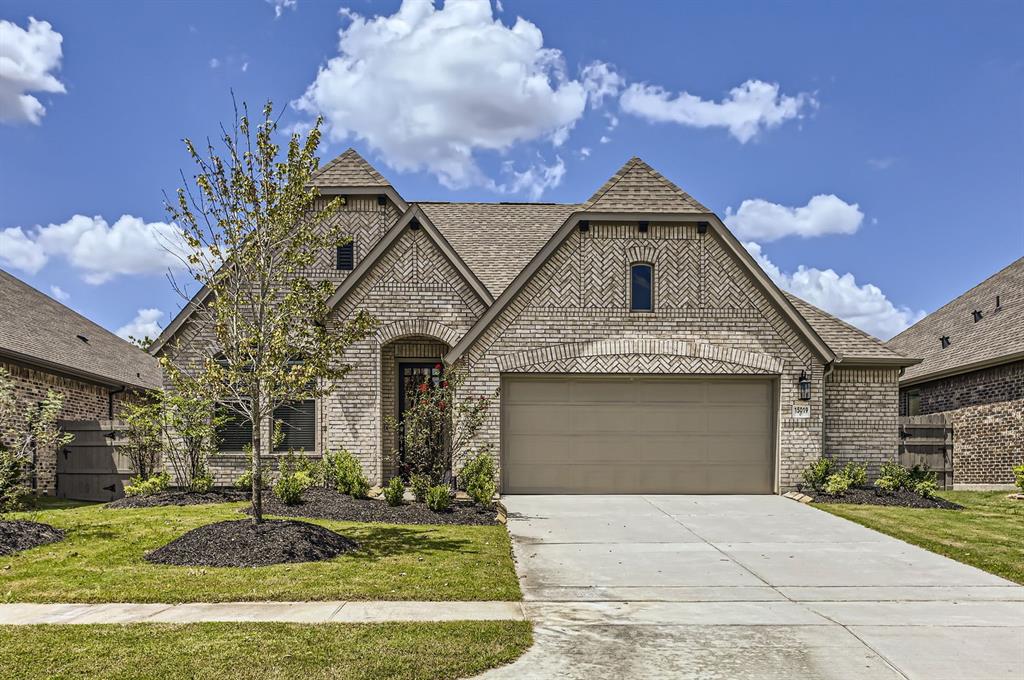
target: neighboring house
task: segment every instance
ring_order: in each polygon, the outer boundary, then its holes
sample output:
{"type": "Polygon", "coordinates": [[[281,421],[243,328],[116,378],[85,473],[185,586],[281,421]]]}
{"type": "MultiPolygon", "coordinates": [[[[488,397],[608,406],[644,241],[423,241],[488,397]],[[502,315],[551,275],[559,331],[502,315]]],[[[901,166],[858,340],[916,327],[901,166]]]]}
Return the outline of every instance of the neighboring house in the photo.
{"type": "MultiPolygon", "coordinates": [[[[51,389],[64,397],[60,420],[88,420],[111,419],[116,416],[119,404],[126,398],[141,391],[159,388],[161,384],[161,368],[153,357],[4,271],[0,270],[0,365],[13,379],[20,418],[40,402],[51,389]]],[[[34,486],[37,492],[50,495],[57,491],[57,451],[36,451],[34,486]]]]}
{"type": "MultiPolygon", "coordinates": [[[[356,454],[373,483],[383,482],[395,473],[392,453],[401,447],[384,416],[401,414],[406,391],[435,374],[439,362],[463,361],[470,372],[464,389],[469,396],[499,393],[477,441],[491,446],[500,468],[502,492],[596,492],[770,493],[796,485],[806,464],[822,454],[877,463],[897,456],[898,374],[913,362],[870,336],[780,291],[714,213],[638,159],[630,160],[584,204],[407,202],[352,149],[319,170],[313,181],[323,194],[347,197],[336,219],[345,221],[354,243],[325,253],[320,266],[305,275],[339,283],[330,302],[336,324],[363,308],[379,319],[377,332],[338,357],[353,369],[328,398],[281,411],[291,436],[280,448],[302,448],[315,454],[344,447],[356,454]]],[[[159,337],[154,350],[187,363],[190,344],[209,337],[184,310],[159,337]]],[[[213,465],[220,483],[231,481],[248,462],[241,449],[252,434],[241,427],[228,427],[213,465]]]]}
{"type": "Polygon", "coordinates": [[[1014,483],[1011,466],[1024,461],[1024,258],[1021,258],[890,340],[887,345],[897,351],[924,358],[921,364],[908,368],[900,381],[900,415],[907,416],[943,413],[953,429],[953,472],[955,485],[1014,483]]]}

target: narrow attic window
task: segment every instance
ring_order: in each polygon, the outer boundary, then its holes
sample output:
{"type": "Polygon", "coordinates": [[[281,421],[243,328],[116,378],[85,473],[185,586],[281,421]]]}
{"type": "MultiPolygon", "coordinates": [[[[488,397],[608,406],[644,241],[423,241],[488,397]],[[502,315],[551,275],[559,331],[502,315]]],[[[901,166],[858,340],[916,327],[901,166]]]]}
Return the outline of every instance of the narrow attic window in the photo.
{"type": "Polygon", "coordinates": [[[653,298],[652,294],[653,272],[652,265],[645,263],[637,263],[630,266],[630,310],[648,312],[653,311],[653,298]]]}
{"type": "Polygon", "coordinates": [[[354,267],[354,240],[351,240],[344,245],[337,247],[336,262],[336,269],[340,271],[351,271],[354,267]]]}
{"type": "Polygon", "coordinates": [[[947,348],[951,344],[949,336],[941,336],[940,339],[941,348],[943,349],[947,348]]]}
{"type": "Polygon", "coordinates": [[[978,310],[974,310],[972,313],[975,324],[976,323],[982,319],[983,315],[982,311],[978,310]]]}

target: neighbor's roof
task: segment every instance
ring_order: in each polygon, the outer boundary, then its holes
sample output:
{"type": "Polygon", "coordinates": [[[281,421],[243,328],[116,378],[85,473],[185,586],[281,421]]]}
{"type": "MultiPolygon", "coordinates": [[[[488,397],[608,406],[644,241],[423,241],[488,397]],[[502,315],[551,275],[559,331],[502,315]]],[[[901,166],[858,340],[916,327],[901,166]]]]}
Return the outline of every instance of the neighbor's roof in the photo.
{"type": "Polygon", "coordinates": [[[0,355],[112,386],[125,385],[150,389],[158,388],[162,382],[160,365],[155,358],[4,271],[0,269],[0,355]]]}
{"type": "Polygon", "coordinates": [[[964,372],[991,365],[1024,358],[1024,258],[1021,258],[896,336],[887,343],[892,349],[924,358],[922,363],[906,371],[902,382],[916,382],[964,372]],[[949,336],[949,346],[943,349],[940,338],[949,336]],[[981,311],[981,318],[975,322],[974,311],[981,311]]]}
{"type": "Polygon", "coordinates": [[[424,202],[417,203],[494,297],[498,297],[515,277],[530,261],[572,213],[581,207],[575,204],[477,203],[443,203],[424,202]]]}
{"type": "Polygon", "coordinates": [[[900,353],[888,348],[882,341],[828,313],[792,294],[787,292],[786,296],[822,339],[841,359],[840,363],[886,363],[902,366],[907,366],[917,363],[917,359],[909,358],[900,353]]]}
{"type": "Polygon", "coordinates": [[[310,184],[317,187],[378,187],[390,186],[389,182],[371,165],[359,154],[354,149],[349,148],[339,156],[317,170],[311,177],[310,184]]]}
{"type": "Polygon", "coordinates": [[[588,211],[609,213],[620,212],[688,213],[710,213],[711,211],[637,157],[633,157],[622,166],[582,207],[588,211]]]}

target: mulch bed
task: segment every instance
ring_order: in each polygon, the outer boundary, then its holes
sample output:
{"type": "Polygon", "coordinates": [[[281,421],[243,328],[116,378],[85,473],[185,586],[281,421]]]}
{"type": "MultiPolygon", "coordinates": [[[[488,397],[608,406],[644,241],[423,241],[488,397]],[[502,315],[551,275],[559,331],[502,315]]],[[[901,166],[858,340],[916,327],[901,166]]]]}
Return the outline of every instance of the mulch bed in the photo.
{"type": "Polygon", "coordinates": [[[0,556],[10,555],[20,551],[60,541],[65,538],[65,532],[48,524],[29,521],[19,520],[15,521],[0,521],[0,556]]]}
{"type": "Polygon", "coordinates": [[[230,490],[223,490],[204,493],[196,493],[180,491],[165,491],[147,496],[140,496],[126,497],[107,503],[104,507],[110,509],[129,509],[174,506],[184,506],[244,501],[248,499],[248,494],[242,491],[230,490]]]}
{"type": "Polygon", "coordinates": [[[450,511],[438,513],[431,510],[422,503],[407,503],[400,506],[392,507],[382,500],[370,499],[356,499],[331,489],[311,488],[303,492],[303,502],[298,505],[290,506],[283,504],[271,492],[263,496],[264,513],[268,515],[315,518],[347,521],[401,524],[466,525],[493,525],[498,523],[496,510],[473,505],[455,503],[450,511]]]}
{"type": "Polygon", "coordinates": [[[193,529],[168,544],[145,555],[145,559],[152,563],[182,566],[237,567],[255,567],[286,563],[296,563],[328,560],[358,548],[354,541],[318,525],[292,520],[269,520],[257,525],[247,519],[216,522],[193,529]]]}
{"type": "Polygon", "coordinates": [[[931,499],[927,499],[914,492],[903,490],[898,491],[891,495],[878,494],[874,488],[851,488],[841,497],[832,496],[810,490],[802,491],[812,496],[815,503],[843,504],[861,504],[918,508],[934,508],[955,510],[962,509],[963,506],[938,497],[931,499]]]}

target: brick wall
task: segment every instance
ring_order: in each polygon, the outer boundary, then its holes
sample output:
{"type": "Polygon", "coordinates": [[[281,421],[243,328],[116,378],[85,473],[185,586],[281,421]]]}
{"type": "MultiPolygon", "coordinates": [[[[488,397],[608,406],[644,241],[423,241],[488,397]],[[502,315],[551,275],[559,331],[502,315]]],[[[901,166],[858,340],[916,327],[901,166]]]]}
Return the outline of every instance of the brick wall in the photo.
{"type": "Polygon", "coordinates": [[[825,379],[824,442],[824,454],[843,463],[850,461],[867,464],[871,477],[877,476],[878,467],[882,462],[894,460],[898,454],[898,369],[837,368],[825,379]]]}
{"type": "MultiPolygon", "coordinates": [[[[110,388],[56,373],[48,370],[0,359],[0,366],[10,374],[13,382],[16,401],[15,418],[22,423],[29,409],[35,408],[46,395],[49,389],[63,395],[63,404],[59,420],[80,420],[107,419],[110,388]]],[[[54,450],[36,451],[36,488],[39,493],[52,495],[56,489],[57,456],[54,450]]],[[[114,396],[115,415],[120,405],[129,393],[122,393],[114,396]]]]}
{"type": "Polygon", "coordinates": [[[909,415],[908,403],[910,392],[917,392],[920,397],[920,415],[943,412],[977,405],[1024,399],[1024,360],[900,388],[900,415],[909,415]]]}

